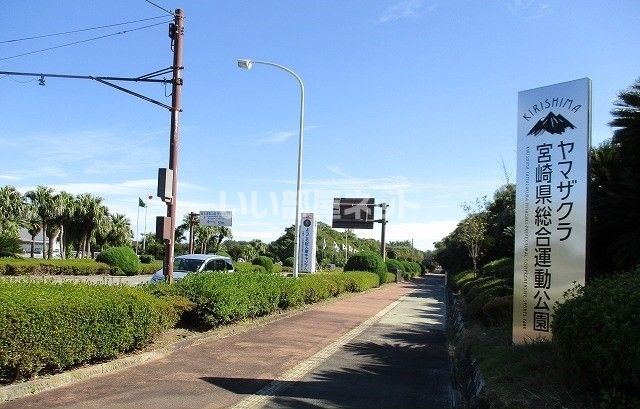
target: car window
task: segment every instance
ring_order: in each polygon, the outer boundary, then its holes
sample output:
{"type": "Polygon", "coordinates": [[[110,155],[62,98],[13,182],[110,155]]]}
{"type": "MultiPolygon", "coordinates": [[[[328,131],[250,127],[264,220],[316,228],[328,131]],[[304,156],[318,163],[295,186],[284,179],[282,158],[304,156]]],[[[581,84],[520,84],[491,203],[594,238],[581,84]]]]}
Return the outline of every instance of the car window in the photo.
{"type": "Polygon", "coordinates": [[[220,259],[214,261],[217,263],[215,265],[216,269],[214,270],[219,271],[226,271],[226,264],[224,260],[220,259]]]}
{"type": "Polygon", "coordinates": [[[187,271],[192,272],[197,271],[204,261],[201,260],[185,258],[176,258],[174,262],[174,270],[187,271]]]}
{"type": "Polygon", "coordinates": [[[233,270],[233,266],[230,262],[226,261],[225,262],[226,266],[226,270],[228,271],[233,270]]]}
{"type": "Polygon", "coordinates": [[[209,260],[206,264],[203,270],[204,271],[216,271],[216,260],[209,260]]]}

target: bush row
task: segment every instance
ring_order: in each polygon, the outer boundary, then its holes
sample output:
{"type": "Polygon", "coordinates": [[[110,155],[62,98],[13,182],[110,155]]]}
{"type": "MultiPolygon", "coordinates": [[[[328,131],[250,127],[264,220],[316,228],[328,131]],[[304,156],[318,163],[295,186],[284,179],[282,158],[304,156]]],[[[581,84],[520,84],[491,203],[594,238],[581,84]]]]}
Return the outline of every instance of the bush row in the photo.
{"type": "Polygon", "coordinates": [[[147,344],[162,331],[173,326],[178,318],[178,311],[165,301],[152,296],[137,288],[80,283],[22,282],[0,280],[0,381],[4,383],[17,379],[29,377],[44,370],[54,371],[90,362],[112,358],[119,354],[139,348],[147,344]]]}
{"type": "Polygon", "coordinates": [[[466,271],[454,275],[449,282],[453,291],[462,293],[465,303],[465,311],[470,317],[481,321],[486,325],[501,325],[511,322],[513,303],[513,289],[510,281],[506,279],[489,276],[478,277],[471,271],[466,271]]]}
{"type": "Polygon", "coordinates": [[[18,259],[0,259],[0,275],[82,275],[109,274],[113,271],[110,266],[104,263],[99,263],[93,260],[74,259],[64,260],[18,259]]]}
{"type": "Polygon", "coordinates": [[[634,272],[592,282],[586,286],[568,291],[566,295],[568,299],[555,310],[553,325],[553,337],[566,361],[575,367],[580,378],[584,379],[597,390],[609,390],[627,397],[640,405],[640,330],[640,268],[634,272]]]}
{"type": "Polygon", "coordinates": [[[344,292],[360,292],[379,285],[378,275],[367,272],[327,273],[305,275],[297,279],[261,272],[237,272],[233,274],[205,273],[189,275],[171,287],[165,284],[148,285],[144,287],[150,293],[160,297],[174,296],[183,296],[193,303],[193,307],[184,313],[183,319],[186,323],[203,329],[207,329],[249,318],[253,318],[268,314],[279,309],[284,309],[317,302],[344,292]]]}
{"type": "MultiPolygon", "coordinates": [[[[29,259],[0,259],[0,275],[100,275],[125,275],[124,271],[116,266],[111,266],[103,262],[98,262],[91,259],[52,259],[48,260],[27,258],[29,259]]],[[[153,261],[147,264],[140,263],[137,272],[139,274],[151,274],[162,268],[162,261],[153,261]]]]}

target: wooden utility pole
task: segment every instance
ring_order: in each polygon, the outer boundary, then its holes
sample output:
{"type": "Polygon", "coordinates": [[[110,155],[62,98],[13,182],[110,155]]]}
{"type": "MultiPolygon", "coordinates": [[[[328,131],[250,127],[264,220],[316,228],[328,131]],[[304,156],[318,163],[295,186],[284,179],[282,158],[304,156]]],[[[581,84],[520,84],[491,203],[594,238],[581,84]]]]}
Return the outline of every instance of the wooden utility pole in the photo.
{"type": "Polygon", "coordinates": [[[198,215],[197,213],[191,212],[189,215],[189,254],[194,254],[194,225],[198,223],[198,218],[197,220],[198,215]]]}
{"type": "Polygon", "coordinates": [[[177,198],[179,129],[178,124],[180,111],[181,93],[183,82],[181,77],[182,63],[182,51],[184,31],[184,15],[182,9],[176,9],[175,14],[174,24],[170,25],[170,36],[172,40],[173,54],[173,63],[172,70],[173,74],[172,89],[172,101],[169,158],[169,169],[173,171],[172,190],[172,198],[167,204],[167,215],[169,219],[170,229],[171,235],[166,243],[165,252],[165,278],[168,283],[172,283],[173,279],[173,263],[175,248],[175,237],[176,215],[177,198]]]}

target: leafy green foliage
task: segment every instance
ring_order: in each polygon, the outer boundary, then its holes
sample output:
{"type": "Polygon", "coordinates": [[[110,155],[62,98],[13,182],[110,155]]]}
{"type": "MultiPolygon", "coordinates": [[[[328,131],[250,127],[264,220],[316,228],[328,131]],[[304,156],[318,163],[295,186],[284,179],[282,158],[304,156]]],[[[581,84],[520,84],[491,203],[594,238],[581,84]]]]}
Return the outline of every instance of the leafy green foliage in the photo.
{"type": "Polygon", "coordinates": [[[380,282],[384,282],[386,277],[387,268],[382,258],[378,253],[367,251],[362,251],[350,257],[345,266],[343,271],[367,271],[375,273],[380,277],[380,282]]]}
{"type": "Polygon", "coordinates": [[[4,382],[29,377],[42,371],[58,370],[85,363],[112,358],[122,353],[143,347],[162,331],[174,325],[179,313],[169,304],[138,289],[125,286],[94,285],[77,283],[19,282],[0,280],[0,355],[0,380],[4,382]]]}
{"type": "Polygon", "coordinates": [[[264,267],[260,265],[256,265],[246,262],[238,262],[234,263],[234,271],[237,272],[241,273],[256,272],[260,272],[265,273],[267,272],[265,268],[264,267]]]}
{"type": "Polygon", "coordinates": [[[140,262],[144,264],[148,264],[154,261],[154,259],[153,255],[147,254],[143,254],[139,256],[140,262]]]}
{"type": "Polygon", "coordinates": [[[103,251],[96,257],[96,261],[105,263],[112,267],[116,267],[123,271],[127,275],[133,275],[138,274],[140,267],[140,263],[136,254],[130,247],[112,247],[103,251]]]}
{"type": "Polygon", "coordinates": [[[106,264],[92,260],[80,259],[59,260],[53,259],[49,260],[35,259],[0,259],[0,275],[85,275],[108,274],[112,271],[111,267],[106,264]]]}
{"type": "Polygon", "coordinates": [[[272,259],[266,256],[258,256],[252,260],[252,264],[264,267],[265,271],[269,273],[273,272],[273,268],[274,264],[272,259]]]}
{"type": "Polygon", "coordinates": [[[399,271],[403,271],[404,270],[404,266],[402,262],[398,260],[394,259],[387,259],[385,262],[387,269],[388,273],[395,273],[399,271]]]}
{"type": "Polygon", "coordinates": [[[497,260],[492,261],[486,264],[482,268],[482,275],[486,276],[490,276],[502,278],[513,281],[514,269],[514,262],[512,258],[505,257],[497,260]]]}
{"type": "Polygon", "coordinates": [[[13,234],[5,233],[0,233],[0,257],[14,257],[22,252],[21,244],[19,238],[13,234]]]}
{"type": "Polygon", "coordinates": [[[567,292],[568,300],[558,306],[555,312],[553,324],[554,341],[558,343],[561,352],[568,362],[573,362],[580,376],[589,380],[593,386],[601,388],[612,388],[624,394],[628,394],[640,399],[640,322],[640,269],[635,272],[605,279],[597,280],[585,287],[576,288],[567,292]]]}
{"type": "Polygon", "coordinates": [[[504,295],[487,301],[482,308],[483,310],[483,320],[488,326],[509,325],[512,323],[513,305],[513,295],[504,295]]]}
{"type": "Polygon", "coordinates": [[[294,262],[294,258],[292,257],[287,257],[283,262],[283,266],[289,267],[293,267],[294,262]]]}
{"type": "Polygon", "coordinates": [[[396,274],[392,273],[386,273],[385,278],[385,283],[391,283],[396,282],[396,274]]]}

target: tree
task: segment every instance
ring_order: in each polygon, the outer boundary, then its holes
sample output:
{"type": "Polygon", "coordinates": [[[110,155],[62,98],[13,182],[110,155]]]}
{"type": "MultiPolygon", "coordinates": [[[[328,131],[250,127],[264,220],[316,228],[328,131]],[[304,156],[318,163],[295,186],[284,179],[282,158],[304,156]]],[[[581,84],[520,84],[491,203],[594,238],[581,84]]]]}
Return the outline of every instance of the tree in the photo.
{"type": "Polygon", "coordinates": [[[4,186],[0,188],[0,232],[7,232],[13,234],[17,234],[20,226],[24,221],[27,206],[23,197],[13,186],[4,186]]]}
{"type": "Polygon", "coordinates": [[[468,215],[459,225],[459,230],[460,238],[468,250],[468,254],[473,264],[473,271],[476,276],[478,271],[477,265],[479,260],[483,253],[484,247],[485,237],[487,229],[486,216],[483,211],[486,206],[486,198],[481,200],[477,198],[475,205],[467,204],[462,205],[463,209],[468,215]]]}
{"type": "Polygon", "coordinates": [[[615,128],[613,135],[612,142],[617,147],[622,160],[627,168],[627,173],[632,173],[637,175],[640,170],[640,79],[639,79],[626,90],[619,93],[618,98],[614,103],[614,109],[610,112],[614,118],[608,124],[615,128]]]}
{"type": "Polygon", "coordinates": [[[76,257],[87,258],[90,254],[90,248],[92,235],[97,226],[99,221],[105,217],[108,212],[107,208],[102,205],[102,198],[86,193],[77,196],[76,220],[80,225],[80,232],[79,245],[77,251],[76,257]]]}
{"type": "Polygon", "coordinates": [[[39,217],[41,221],[42,233],[42,238],[43,258],[45,257],[46,239],[46,234],[48,225],[54,217],[54,193],[53,189],[40,185],[33,191],[29,191],[24,195],[30,200],[30,204],[35,212],[39,217]]]}
{"type": "Polygon", "coordinates": [[[295,230],[293,225],[285,228],[285,233],[277,239],[268,245],[268,251],[272,253],[278,257],[282,261],[289,257],[293,257],[294,253],[294,244],[295,230]]]}
{"type": "Polygon", "coordinates": [[[110,215],[110,226],[111,228],[108,234],[107,240],[110,246],[117,247],[130,246],[133,235],[129,219],[123,214],[116,214],[114,215],[110,215]]]}
{"type": "Polygon", "coordinates": [[[34,251],[35,239],[38,233],[41,231],[42,227],[41,220],[37,214],[33,210],[29,208],[27,211],[26,226],[27,230],[31,237],[30,254],[30,258],[34,258],[34,251]]]}

